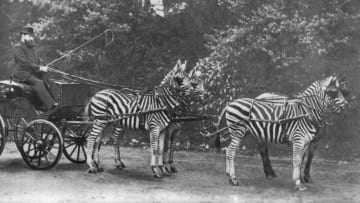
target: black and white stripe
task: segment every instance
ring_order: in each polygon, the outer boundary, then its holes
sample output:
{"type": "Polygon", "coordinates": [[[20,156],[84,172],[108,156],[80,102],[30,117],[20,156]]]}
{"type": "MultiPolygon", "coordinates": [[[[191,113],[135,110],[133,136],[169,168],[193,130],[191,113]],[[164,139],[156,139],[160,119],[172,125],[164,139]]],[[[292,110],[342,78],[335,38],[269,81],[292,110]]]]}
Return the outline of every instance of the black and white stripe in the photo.
{"type": "MultiPolygon", "coordinates": [[[[331,76],[323,80],[315,82],[303,92],[299,94],[294,98],[282,97],[278,95],[261,95],[255,99],[248,98],[238,99],[229,103],[222,112],[219,123],[224,115],[226,119],[226,124],[229,130],[231,141],[227,148],[226,159],[226,172],[230,177],[230,184],[238,185],[235,174],[234,159],[236,150],[244,136],[249,133],[257,137],[260,143],[292,143],[293,153],[293,179],[296,185],[301,190],[306,188],[301,185],[300,176],[300,169],[305,151],[307,150],[312,140],[314,140],[318,130],[318,123],[321,123],[328,111],[336,111],[348,104],[339,90],[339,79],[335,76],[331,76]]],[[[216,138],[219,140],[220,136],[218,133],[216,138]]]]}
{"type": "MultiPolygon", "coordinates": [[[[168,113],[181,104],[182,98],[190,95],[192,87],[184,66],[178,62],[172,71],[167,75],[159,86],[150,91],[145,92],[139,91],[131,93],[131,91],[108,89],[97,92],[91,99],[88,104],[86,110],[87,115],[91,118],[95,118],[95,121],[104,121],[108,120],[104,116],[111,118],[129,114],[136,114],[119,121],[115,129],[114,136],[116,141],[121,133],[123,128],[130,129],[137,129],[142,128],[150,132],[151,152],[151,165],[154,175],[158,177],[161,176],[156,167],[162,167],[164,130],[169,124],[171,118],[168,113]],[[164,110],[143,114],[140,113],[155,110],[165,108],[164,110]]],[[[87,162],[89,166],[89,172],[95,172],[99,170],[98,164],[100,160],[94,161],[93,157],[95,150],[95,141],[101,139],[102,130],[107,126],[106,122],[95,122],[87,141],[87,162]]],[[[118,147],[115,146],[116,160],[117,164],[122,164],[118,147]]]]}
{"type": "MultiPolygon", "coordinates": [[[[173,172],[174,173],[178,171],[174,163],[174,142],[175,138],[179,136],[182,128],[183,122],[174,122],[172,121],[167,128],[165,132],[164,159],[163,157],[165,169],[169,172],[173,172]]],[[[190,82],[193,89],[193,95],[196,95],[197,99],[196,100],[193,96],[190,100],[186,100],[183,104],[186,105],[182,107],[183,111],[190,111],[190,107],[192,102],[203,102],[206,91],[204,86],[204,82],[201,77],[202,75],[201,71],[199,71],[195,66],[189,73],[190,82]]],[[[177,117],[172,118],[176,120],[177,117]]]]}

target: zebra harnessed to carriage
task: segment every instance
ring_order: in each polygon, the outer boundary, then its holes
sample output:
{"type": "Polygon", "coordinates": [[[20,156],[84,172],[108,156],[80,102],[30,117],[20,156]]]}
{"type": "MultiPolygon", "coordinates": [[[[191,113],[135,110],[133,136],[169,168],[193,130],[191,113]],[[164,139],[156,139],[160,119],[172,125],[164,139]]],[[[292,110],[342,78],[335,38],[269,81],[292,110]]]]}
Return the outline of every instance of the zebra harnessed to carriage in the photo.
{"type": "MultiPolygon", "coordinates": [[[[227,128],[229,130],[231,141],[227,148],[226,157],[226,173],[230,178],[229,182],[233,185],[240,185],[236,179],[234,161],[236,149],[238,148],[241,141],[248,132],[257,137],[260,143],[292,143],[293,153],[293,178],[297,189],[302,190],[307,189],[302,184],[300,178],[300,170],[304,155],[312,141],[316,138],[317,133],[319,129],[319,124],[323,122],[329,111],[334,112],[340,112],[348,103],[344,97],[341,88],[340,81],[337,76],[330,76],[323,80],[316,81],[301,93],[297,95],[292,99],[284,97],[280,99],[279,95],[264,94],[255,99],[247,98],[238,99],[231,102],[225,107],[220,116],[219,122],[217,127],[219,128],[222,119],[225,115],[227,128]],[[281,101],[287,101],[281,105],[281,101]]],[[[220,141],[220,133],[219,129],[216,134],[216,143],[219,147],[220,141]]],[[[271,170],[269,175],[276,176],[271,170]]]]}
{"type": "MultiPolygon", "coordinates": [[[[164,168],[167,173],[176,173],[177,169],[174,163],[174,141],[177,136],[179,136],[183,122],[176,121],[177,119],[181,119],[181,116],[175,115],[174,121],[170,122],[170,123],[166,129],[165,134],[164,157],[163,159],[164,163],[164,168]]],[[[190,112],[190,108],[191,102],[203,102],[206,91],[204,87],[204,82],[201,78],[201,73],[195,66],[189,73],[190,82],[193,89],[193,94],[198,95],[200,100],[196,101],[192,100],[187,100],[183,102],[184,106],[181,111],[185,111],[190,112]]],[[[198,119],[207,119],[206,116],[202,116],[197,115],[198,119]]],[[[190,116],[194,116],[191,113],[190,116]]]]}
{"type": "MultiPolygon", "coordinates": [[[[165,129],[171,121],[171,115],[174,110],[183,104],[184,98],[192,96],[200,96],[193,94],[193,87],[185,70],[185,65],[178,61],[173,70],[168,73],[160,85],[152,90],[145,93],[145,94],[127,91],[108,89],[97,92],[91,99],[88,104],[85,112],[90,117],[99,118],[105,115],[110,116],[114,116],[132,113],[140,113],[126,119],[121,119],[115,129],[114,136],[116,142],[115,147],[115,163],[122,166],[118,144],[118,140],[123,128],[132,129],[143,129],[150,132],[151,152],[151,168],[155,177],[162,177],[161,173],[158,168],[163,171],[163,154],[165,129]],[[157,111],[144,114],[141,113],[146,111],[159,109],[157,111]]],[[[107,124],[103,122],[95,122],[88,138],[87,149],[87,162],[89,166],[89,172],[96,172],[100,169],[97,163],[94,159],[95,143],[96,139],[101,139],[100,134],[107,124]]]]}

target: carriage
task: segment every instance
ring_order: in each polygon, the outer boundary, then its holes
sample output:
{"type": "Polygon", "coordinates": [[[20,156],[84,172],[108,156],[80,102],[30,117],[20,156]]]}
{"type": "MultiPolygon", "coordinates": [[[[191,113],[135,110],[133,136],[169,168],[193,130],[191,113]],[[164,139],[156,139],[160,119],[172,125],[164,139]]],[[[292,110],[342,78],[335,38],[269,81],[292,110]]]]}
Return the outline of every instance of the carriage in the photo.
{"type": "MultiPolygon", "coordinates": [[[[11,80],[0,80],[0,156],[4,150],[6,141],[13,140],[23,159],[28,166],[33,169],[40,170],[48,169],[56,165],[62,156],[63,153],[67,159],[74,163],[80,164],[85,163],[87,158],[85,149],[87,138],[95,118],[90,119],[83,116],[84,108],[87,102],[93,94],[92,84],[73,82],[66,82],[58,80],[53,81],[52,89],[55,94],[54,96],[59,103],[59,107],[51,111],[41,114],[37,114],[35,108],[31,103],[31,88],[25,84],[16,82],[11,80]]],[[[202,116],[189,114],[172,120],[175,122],[208,119],[208,116],[202,116]]],[[[133,116],[133,114],[128,114],[124,115],[119,115],[114,118],[108,118],[106,122],[115,122],[133,116]]],[[[148,111],[138,112],[135,114],[145,114],[165,110],[161,108],[148,111]]]]}
{"type": "Polygon", "coordinates": [[[13,140],[23,159],[30,168],[39,170],[48,169],[56,165],[60,159],[63,153],[71,162],[78,163],[86,163],[85,146],[90,127],[91,122],[84,121],[82,114],[85,104],[91,95],[91,90],[90,86],[85,84],[59,81],[53,81],[52,89],[55,94],[53,95],[59,103],[59,107],[51,111],[41,114],[37,114],[33,106],[29,101],[29,93],[30,88],[25,84],[9,80],[1,80],[0,84],[0,155],[4,151],[6,140],[13,140]]]}

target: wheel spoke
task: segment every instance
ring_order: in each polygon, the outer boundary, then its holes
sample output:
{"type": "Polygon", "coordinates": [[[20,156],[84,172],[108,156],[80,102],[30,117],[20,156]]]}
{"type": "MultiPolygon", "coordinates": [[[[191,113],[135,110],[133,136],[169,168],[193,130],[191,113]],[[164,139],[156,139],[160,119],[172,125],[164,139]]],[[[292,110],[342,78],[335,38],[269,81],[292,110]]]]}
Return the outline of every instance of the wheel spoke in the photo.
{"type": "Polygon", "coordinates": [[[78,146],[77,159],[78,161],[80,158],[80,146],[78,146]]]}
{"type": "Polygon", "coordinates": [[[86,134],[90,131],[90,127],[87,127],[85,131],[82,131],[82,135],[80,136],[85,137],[86,137],[86,134]]]}
{"type": "Polygon", "coordinates": [[[41,162],[41,155],[38,159],[38,165],[40,168],[41,162]]]}
{"type": "MultiPolygon", "coordinates": [[[[30,157],[30,162],[32,162],[37,154],[38,151],[37,151],[35,147],[34,152],[34,156],[32,157],[30,157]]],[[[30,155],[29,153],[28,155],[30,155]]]]}
{"type": "Polygon", "coordinates": [[[73,137],[64,137],[64,142],[71,142],[75,140],[73,137]]]}
{"type": "Polygon", "coordinates": [[[77,137],[76,136],[76,131],[75,133],[72,129],[68,128],[69,132],[70,133],[68,133],[71,138],[77,137]]]}
{"type": "Polygon", "coordinates": [[[71,146],[75,145],[77,143],[73,142],[68,145],[64,147],[66,148],[66,149],[71,146]]]}
{"type": "MultiPolygon", "coordinates": [[[[25,134],[29,136],[28,137],[32,139],[34,141],[38,140],[35,138],[34,137],[34,136],[30,134],[30,133],[25,131],[25,134]]],[[[37,137],[36,134],[35,137],[37,137]]]]}
{"type": "Polygon", "coordinates": [[[84,156],[85,158],[86,156],[86,154],[84,146],[83,145],[81,146],[84,156]]]}
{"type": "MultiPolygon", "coordinates": [[[[31,147],[31,142],[30,144],[29,142],[28,147],[27,153],[28,153],[32,150],[30,149],[31,147]]],[[[34,151],[35,149],[35,145],[33,149],[34,151]]]]}
{"type": "Polygon", "coordinates": [[[49,129],[49,130],[45,135],[44,141],[45,140],[47,140],[50,135],[50,134],[52,130],[53,129],[49,129]]]}
{"type": "Polygon", "coordinates": [[[49,164],[51,162],[49,161],[47,156],[44,157],[47,163],[49,164]]]}
{"type": "MultiPolygon", "coordinates": [[[[49,157],[50,155],[54,158],[56,158],[56,155],[49,151],[48,153],[49,157]]],[[[47,156],[46,155],[46,157],[47,157],[47,156]]]]}
{"type": "Polygon", "coordinates": [[[70,152],[70,157],[71,157],[75,150],[78,146],[76,145],[73,149],[71,153],[70,152]]]}

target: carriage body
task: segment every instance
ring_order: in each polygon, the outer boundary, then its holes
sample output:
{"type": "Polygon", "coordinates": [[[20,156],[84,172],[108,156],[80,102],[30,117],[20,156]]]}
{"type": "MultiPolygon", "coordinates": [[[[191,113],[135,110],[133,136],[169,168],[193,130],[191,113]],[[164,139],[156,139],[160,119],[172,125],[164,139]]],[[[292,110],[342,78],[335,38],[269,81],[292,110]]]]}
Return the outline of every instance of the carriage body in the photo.
{"type": "Polygon", "coordinates": [[[77,126],[69,125],[67,121],[78,121],[82,120],[83,109],[91,95],[91,89],[89,85],[78,83],[71,83],[60,81],[53,81],[51,87],[54,98],[58,101],[59,107],[52,111],[37,115],[32,104],[32,95],[31,88],[24,84],[8,80],[4,80],[0,82],[0,141],[0,156],[4,149],[6,139],[13,139],[25,162],[33,169],[47,169],[53,167],[60,159],[63,152],[72,161],[76,163],[84,163],[86,159],[84,150],[74,153],[75,149],[69,148],[73,151],[68,152],[68,145],[74,145],[74,138],[82,149],[85,143],[89,125],[78,124],[77,126]]]}

